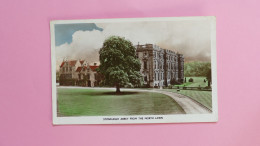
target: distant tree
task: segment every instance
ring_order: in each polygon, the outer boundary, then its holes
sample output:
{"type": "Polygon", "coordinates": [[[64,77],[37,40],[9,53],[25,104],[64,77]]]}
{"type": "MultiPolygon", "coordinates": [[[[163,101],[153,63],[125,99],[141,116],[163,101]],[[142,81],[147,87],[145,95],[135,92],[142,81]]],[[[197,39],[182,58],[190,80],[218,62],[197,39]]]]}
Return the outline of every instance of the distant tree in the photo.
{"type": "Polygon", "coordinates": [[[212,68],[211,67],[211,63],[209,62],[202,62],[197,61],[193,62],[188,62],[184,64],[184,74],[186,77],[197,76],[202,76],[206,77],[208,69],[212,68]]]}
{"type": "Polygon", "coordinates": [[[100,50],[99,52],[100,56],[100,65],[98,71],[99,72],[103,75],[104,79],[103,83],[104,85],[115,86],[116,88],[116,93],[120,93],[120,87],[122,87],[126,85],[135,86],[141,86],[143,82],[142,75],[140,74],[141,64],[139,60],[136,55],[136,49],[132,44],[130,41],[124,39],[124,38],[116,36],[112,36],[110,37],[104,41],[103,46],[100,50]]]}
{"type": "Polygon", "coordinates": [[[208,87],[210,87],[212,79],[211,70],[210,68],[207,73],[207,77],[206,75],[208,82],[208,87]]]}

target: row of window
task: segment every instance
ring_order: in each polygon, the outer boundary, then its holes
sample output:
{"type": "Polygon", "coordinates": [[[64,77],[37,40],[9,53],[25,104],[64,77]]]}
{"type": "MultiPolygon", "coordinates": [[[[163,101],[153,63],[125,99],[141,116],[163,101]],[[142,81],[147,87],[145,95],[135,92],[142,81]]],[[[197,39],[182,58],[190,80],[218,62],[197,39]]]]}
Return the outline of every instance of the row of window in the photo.
{"type": "Polygon", "coordinates": [[[167,54],[167,58],[168,60],[172,60],[176,61],[176,58],[174,56],[168,55],[167,54]]]}
{"type": "Polygon", "coordinates": [[[158,61],[154,61],[154,69],[163,69],[164,67],[164,65],[163,64],[159,64],[158,61]]]}
{"type": "Polygon", "coordinates": [[[160,57],[158,56],[163,57],[163,54],[156,52],[155,53],[154,51],[153,56],[155,56],[155,58],[159,58],[160,57]]]}
{"type": "Polygon", "coordinates": [[[64,72],[72,71],[72,67],[63,67],[62,70],[64,72]]]}
{"type": "MultiPolygon", "coordinates": [[[[154,73],[155,77],[154,79],[157,81],[158,80],[162,80],[164,79],[164,75],[163,71],[162,73],[158,73],[156,72],[154,73]],[[159,75],[161,74],[161,78],[159,79],[159,75]]],[[[174,74],[170,74],[168,71],[167,75],[167,79],[171,79],[171,76],[174,77],[174,74]]],[[[176,71],[175,75],[179,74],[177,72],[176,71]]],[[[147,81],[147,77],[146,80],[144,81],[147,81]]]]}
{"type": "Polygon", "coordinates": [[[160,77],[161,81],[164,77],[163,73],[158,73],[156,72],[154,73],[155,77],[154,79],[157,80],[159,80],[159,75],[161,78],[160,77]]]}
{"type": "MultiPolygon", "coordinates": [[[[78,77],[80,80],[86,78],[88,80],[90,80],[90,74],[85,74],[87,75],[82,74],[78,74],[78,77]]],[[[95,72],[94,77],[94,79],[97,80],[98,78],[97,74],[95,72]]]]}

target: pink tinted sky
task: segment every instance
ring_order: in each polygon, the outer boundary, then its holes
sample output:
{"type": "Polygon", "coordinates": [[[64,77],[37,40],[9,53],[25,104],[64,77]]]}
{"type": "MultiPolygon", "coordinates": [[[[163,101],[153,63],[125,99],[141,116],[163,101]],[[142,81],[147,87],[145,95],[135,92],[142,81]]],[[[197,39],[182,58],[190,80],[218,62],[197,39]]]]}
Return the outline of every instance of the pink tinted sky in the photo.
{"type": "Polygon", "coordinates": [[[2,0],[0,6],[0,120],[0,146],[15,146],[19,145],[30,146],[60,145],[64,146],[81,145],[161,145],[230,146],[260,146],[260,95],[259,90],[260,74],[259,55],[260,21],[259,0],[231,0],[227,1],[223,0],[177,0],[173,1],[169,0],[152,1],[144,0],[112,0],[108,1],[102,0],[97,1],[93,0],[43,0],[39,1],[29,0],[2,0]],[[130,125],[94,125],[52,126],[51,99],[51,77],[49,21],[57,19],[77,19],[143,17],[199,16],[208,16],[213,15],[217,17],[217,52],[218,80],[219,122],[215,123],[164,124],[130,125]]]}

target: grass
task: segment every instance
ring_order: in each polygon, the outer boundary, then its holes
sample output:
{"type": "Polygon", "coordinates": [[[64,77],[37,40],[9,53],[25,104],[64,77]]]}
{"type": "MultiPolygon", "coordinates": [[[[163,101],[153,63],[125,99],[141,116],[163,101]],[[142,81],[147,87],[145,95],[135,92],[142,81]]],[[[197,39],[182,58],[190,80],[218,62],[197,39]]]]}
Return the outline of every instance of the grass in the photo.
{"type": "Polygon", "coordinates": [[[58,95],[57,99],[58,107],[58,116],[95,116],[118,115],[149,115],[164,114],[162,115],[169,114],[185,114],[184,110],[170,97],[166,95],[158,93],[146,92],[124,92],[120,95],[115,95],[114,91],[107,90],[93,89],[78,89],[58,88],[57,91],[58,95]]]}
{"type": "Polygon", "coordinates": [[[187,87],[200,87],[198,86],[203,87],[209,86],[208,85],[207,81],[205,82],[204,83],[204,79],[206,79],[206,77],[186,77],[186,83],[185,83],[181,85],[177,85],[183,87],[185,85],[187,87]],[[192,78],[193,78],[193,82],[189,82],[189,79],[192,78]]]}
{"type": "Polygon", "coordinates": [[[206,91],[190,90],[182,90],[178,91],[175,89],[164,89],[164,90],[172,92],[181,94],[187,96],[188,96],[193,99],[197,101],[202,104],[208,108],[212,110],[212,92],[210,91],[206,91]]]}

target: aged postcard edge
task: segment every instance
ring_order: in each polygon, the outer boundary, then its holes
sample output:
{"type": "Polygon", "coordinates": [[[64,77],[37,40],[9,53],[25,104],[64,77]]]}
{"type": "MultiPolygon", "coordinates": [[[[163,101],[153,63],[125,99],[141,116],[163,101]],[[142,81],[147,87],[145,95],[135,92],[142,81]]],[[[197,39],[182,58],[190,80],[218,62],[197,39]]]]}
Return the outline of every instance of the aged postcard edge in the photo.
{"type": "Polygon", "coordinates": [[[52,106],[53,124],[56,125],[81,124],[128,124],[163,123],[179,123],[202,122],[218,122],[218,114],[217,91],[217,72],[216,39],[216,16],[195,16],[193,17],[169,17],[147,18],[129,18],[99,19],[77,20],[54,20],[50,22],[51,46],[51,55],[52,89],[52,106]],[[195,20],[211,20],[211,55],[212,77],[212,114],[191,114],[181,115],[183,114],[177,115],[145,115],[123,116],[92,116],[70,117],[57,117],[57,102],[56,81],[56,72],[55,68],[56,64],[55,47],[55,29],[54,25],[57,24],[83,23],[109,23],[130,22],[153,21],[174,21],[195,20]],[[154,119],[150,120],[145,120],[123,121],[103,121],[103,119],[108,117],[118,118],[133,117],[163,117],[163,120],[158,120],[154,119]]]}

